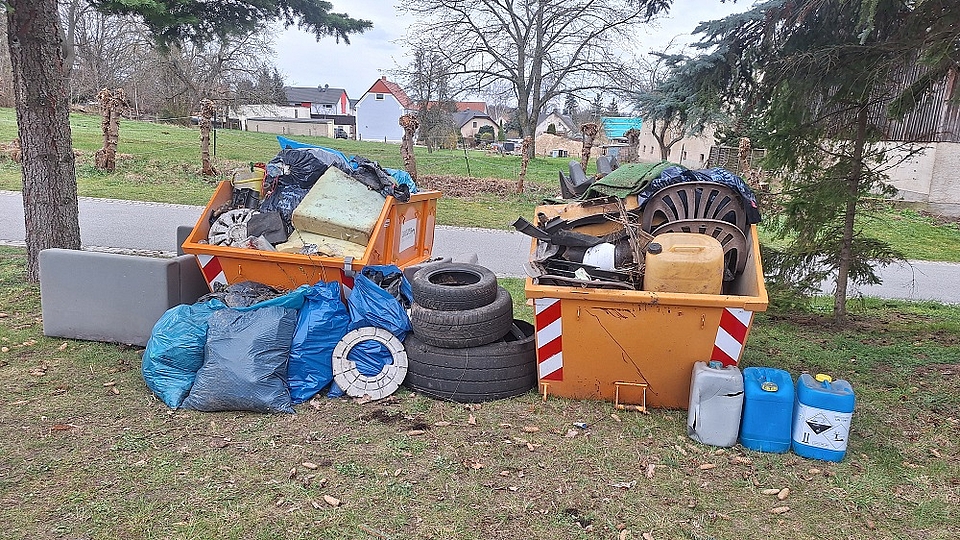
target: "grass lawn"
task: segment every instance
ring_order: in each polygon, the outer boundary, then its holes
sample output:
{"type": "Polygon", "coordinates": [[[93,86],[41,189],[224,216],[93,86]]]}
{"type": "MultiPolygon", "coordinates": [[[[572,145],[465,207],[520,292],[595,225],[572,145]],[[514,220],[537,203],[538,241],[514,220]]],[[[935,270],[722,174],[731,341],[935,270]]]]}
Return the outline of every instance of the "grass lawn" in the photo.
{"type": "MultiPolygon", "coordinates": [[[[121,121],[118,166],[114,173],[99,171],[93,165],[93,154],[103,144],[99,116],[72,114],[71,121],[74,145],[79,153],[77,168],[79,194],[83,196],[201,205],[207,204],[214,185],[235,169],[249,166],[249,162],[270,161],[279,149],[275,135],[231,130],[216,130],[215,163],[223,176],[205,179],[199,175],[199,132],[197,128],[133,121],[121,121]]],[[[438,223],[445,225],[509,229],[518,216],[532,219],[535,207],[546,196],[558,195],[557,171],[566,169],[569,158],[540,158],[530,161],[524,193],[491,193],[480,190],[472,194],[456,197],[446,195],[438,201],[438,223]]],[[[911,259],[960,262],[960,229],[956,222],[941,222],[913,211],[892,209],[879,218],[861,221],[860,226],[904,252],[911,259]]],[[[481,183],[491,178],[516,182],[520,167],[520,157],[488,155],[483,151],[443,150],[429,153],[423,148],[416,148],[419,174],[465,177],[463,181],[481,183]]],[[[335,148],[349,155],[360,155],[379,162],[385,167],[402,168],[399,147],[393,144],[314,137],[295,137],[300,140],[335,148]]],[[[0,189],[17,190],[21,188],[20,166],[7,159],[0,159],[0,189]]],[[[13,109],[0,109],[0,144],[16,139],[16,119],[13,109]]]]}
{"type": "MultiPolygon", "coordinates": [[[[296,415],[171,410],[150,394],[141,377],[139,348],[43,337],[38,287],[24,282],[24,250],[0,247],[0,372],[5,390],[0,401],[0,522],[8,539],[110,538],[285,539],[477,538],[680,539],[958,538],[960,529],[960,307],[870,300],[852,307],[852,326],[840,330],[826,323],[819,312],[757,314],[742,364],[829,373],[852,382],[858,397],[846,459],[839,463],[814,462],[791,454],[762,454],[739,447],[720,449],[696,444],[685,435],[685,410],[654,410],[648,415],[615,410],[610,402],[541,399],[535,391],[517,398],[470,406],[436,401],[402,389],[388,399],[364,405],[348,399],[319,399],[298,406],[296,415]],[[788,489],[783,500],[767,492],[788,489]]],[[[520,280],[500,280],[515,293],[523,288],[520,280]]]]}

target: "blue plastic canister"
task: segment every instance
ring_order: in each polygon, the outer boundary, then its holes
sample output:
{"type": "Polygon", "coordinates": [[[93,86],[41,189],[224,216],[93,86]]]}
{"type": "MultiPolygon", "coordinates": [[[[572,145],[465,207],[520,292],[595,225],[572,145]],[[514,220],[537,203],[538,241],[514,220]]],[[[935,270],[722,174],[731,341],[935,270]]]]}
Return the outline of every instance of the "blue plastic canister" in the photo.
{"type": "Polygon", "coordinates": [[[794,384],[790,373],[780,369],[764,367],[749,367],[743,370],[744,384],[744,401],[740,431],[740,441],[743,446],[750,449],[764,452],[785,453],[791,448],[791,432],[794,404],[794,384]]]}
{"type": "Polygon", "coordinates": [[[803,374],[797,379],[795,405],[792,431],[793,449],[796,454],[804,457],[827,461],[841,461],[845,455],[852,416],[855,404],[855,396],[851,385],[846,380],[832,380],[831,376],[820,374],[814,376],[803,374]]]}

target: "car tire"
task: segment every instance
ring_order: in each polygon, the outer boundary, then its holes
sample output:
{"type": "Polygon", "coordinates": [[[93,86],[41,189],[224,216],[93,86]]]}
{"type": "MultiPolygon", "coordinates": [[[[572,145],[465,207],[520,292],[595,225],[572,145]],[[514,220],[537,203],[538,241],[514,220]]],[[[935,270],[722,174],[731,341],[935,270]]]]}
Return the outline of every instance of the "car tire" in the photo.
{"type": "Polygon", "coordinates": [[[510,332],[502,340],[476,347],[454,349],[437,347],[424,342],[414,334],[408,334],[404,344],[408,359],[408,369],[404,385],[421,394],[438,399],[463,403],[475,403],[513,397],[527,392],[537,385],[535,334],[533,324],[518,320],[511,322],[520,330],[519,337],[510,332]]]}
{"type": "Polygon", "coordinates": [[[496,298],[498,293],[497,279],[492,271],[482,266],[462,263],[447,263],[427,266],[415,273],[411,282],[415,302],[425,308],[437,310],[451,311],[475,309],[491,304],[496,298]]]}
{"type": "Polygon", "coordinates": [[[490,304],[473,309],[452,311],[431,309],[422,306],[415,301],[411,307],[410,315],[411,325],[418,338],[424,342],[438,347],[451,348],[460,348],[475,347],[497,341],[510,332],[513,321],[513,308],[511,296],[507,290],[502,287],[498,287],[497,297],[490,304]]]}

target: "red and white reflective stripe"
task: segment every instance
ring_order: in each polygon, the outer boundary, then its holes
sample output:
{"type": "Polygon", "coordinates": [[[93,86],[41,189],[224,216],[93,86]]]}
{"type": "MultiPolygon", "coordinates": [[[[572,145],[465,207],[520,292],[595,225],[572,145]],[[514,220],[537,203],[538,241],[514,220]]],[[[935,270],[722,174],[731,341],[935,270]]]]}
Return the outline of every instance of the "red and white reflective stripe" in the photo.
{"type": "Polygon", "coordinates": [[[752,320],[753,312],[738,308],[725,308],[720,321],[711,359],[719,361],[724,365],[737,365],[742,354],[748,330],[752,320]]]}
{"type": "Polygon", "coordinates": [[[535,318],[538,370],[539,379],[544,380],[563,381],[563,373],[561,303],[559,299],[543,298],[534,300],[535,310],[535,318]]]}
{"type": "Polygon", "coordinates": [[[219,284],[226,288],[228,283],[219,260],[215,256],[199,254],[196,256],[198,260],[204,276],[211,290],[215,290],[215,284],[219,284]]]}

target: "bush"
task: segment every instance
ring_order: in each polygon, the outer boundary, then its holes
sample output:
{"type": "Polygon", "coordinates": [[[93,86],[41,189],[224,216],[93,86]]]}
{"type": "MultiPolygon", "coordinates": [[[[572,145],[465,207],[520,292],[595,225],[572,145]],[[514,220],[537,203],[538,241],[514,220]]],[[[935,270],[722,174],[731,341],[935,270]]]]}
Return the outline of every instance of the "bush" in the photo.
{"type": "Polygon", "coordinates": [[[553,135],[557,135],[557,130],[555,124],[551,123],[547,125],[546,133],[553,135]]]}

